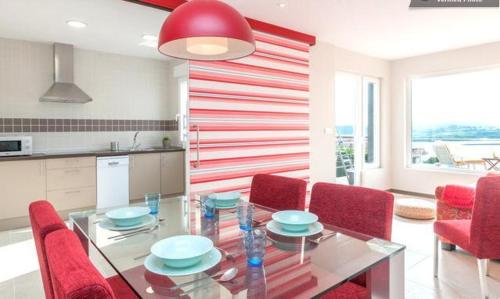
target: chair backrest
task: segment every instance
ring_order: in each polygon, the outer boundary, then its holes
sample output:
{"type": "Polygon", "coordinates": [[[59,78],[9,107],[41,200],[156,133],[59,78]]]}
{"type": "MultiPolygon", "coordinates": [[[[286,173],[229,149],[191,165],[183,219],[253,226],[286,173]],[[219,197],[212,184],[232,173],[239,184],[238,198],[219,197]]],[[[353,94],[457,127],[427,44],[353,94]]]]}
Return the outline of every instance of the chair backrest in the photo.
{"type": "Polygon", "coordinates": [[[316,183],[313,187],[311,197],[311,202],[309,207],[309,211],[316,214],[321,222],[329,224],[374,237],[389,240],[391,239],[394,198],[392,194],[387,192],[378,190],[361,187],[326,183],[316,183]]]}
{"type": "Polygon", "coordinates": [[[500,259],[500,176],[487,176],[479,179],[476,188],[476,194],[472,214],[470,238],[470,250],[477,258],[500,259]]]}
{"type": "Polygon", "coordinates": [[[46,237],[45,242],[48,266],[51,270],[51,279],[54,292],[56,298],[67,299],[76,298],[110,299],[115,298],[112,288],[106,280],[93,265],[88,257],[75,233],[68,229],[53,232],[46,237]]]}
{"type": "Polygon", "coordinates": [[[279,210],[288,210],[292,209],[297,210],[305,210],[305,202],[307,183],[306,181],[299,179],[273,175],[263,174],[258,174],[253,177],[250,195],[250,202],[265,206],[279,210]]]}
{"type": "Polygon", "coordinates": [[[29,215],[37,253],[46,299],[53,299],[54,297],[50,276],[50,272],[47,263],[45,245],[44,246],[45,237],[50,233],[57,230],[66,229],[66,225],[49,202],[45,200],[39,200],[41,201],[36,201],[30,204],[29,209],[29,215]]]}
{"type": "Polygon", "coordinates": [[[457,164],[456,163],[448,147],[445,142],[440,141],[438,141],[433,144],[433,148],[437,158],[438,159],[440,164],[445,165],[455,166],[457,164]]]}

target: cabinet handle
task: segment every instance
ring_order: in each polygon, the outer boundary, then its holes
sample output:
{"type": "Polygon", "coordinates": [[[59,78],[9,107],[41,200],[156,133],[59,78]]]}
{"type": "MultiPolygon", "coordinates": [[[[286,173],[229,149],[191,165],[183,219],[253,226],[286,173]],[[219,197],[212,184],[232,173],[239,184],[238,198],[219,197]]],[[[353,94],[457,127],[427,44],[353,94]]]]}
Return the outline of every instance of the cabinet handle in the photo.
{"type": "Polygon", "coordinates": [[[76,194],[82,192],[79,190],[76,190],[72,191],[66,191],[65,194],[76,194]]]}
{"type": "Polygon", "coordinates": [[[196,160],[194,164],[194,168],[198,168],[200,165],[200,129],[199,125],[195,125],[196,131],[196,160]]]}
{"type": "Polygon", "coordinates": [[[81,171],[78,169],[73,169],[69,170],[65,170],[65,173],[69,174],[70,173],[78,173],[81,171]]]}

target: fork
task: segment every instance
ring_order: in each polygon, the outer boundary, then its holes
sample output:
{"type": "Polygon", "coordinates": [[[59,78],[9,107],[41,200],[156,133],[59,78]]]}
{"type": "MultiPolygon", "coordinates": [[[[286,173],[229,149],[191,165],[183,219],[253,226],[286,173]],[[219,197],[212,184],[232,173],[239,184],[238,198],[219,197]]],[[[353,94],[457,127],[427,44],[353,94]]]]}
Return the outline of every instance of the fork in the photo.
{"type": "Polygon", "coordinates": [[[125,233],[112,236],[108,237],[108,239],[113,239],[122,237],[130,235],[133,235],[137,233],[144,232],[150,230],[151,230],[156,226],[159,226],[160,223],[158,222],[161,222],[165,220],[164,218],[160,218],[155,225],[155,226],[152,227],[139,229],[138,230],[130,231],[125,233]]]}
{"type": "Polygon", "coordinates": [[[145,233],[149,233],[153,231],[159,227],[159,223],[149,228],[147,228],[139,230],[125,234],[113,236],[114,237],[109,237],[108,239],[118,240],[122,240],[135,235],[145,233]]]}
{"type": "Polygon", "coordinates": [[[307,239],[308,241],[313,243],[317,245],[319,245],[320,242],[332,237],[336,235],[338,233],[336,232],[331,232],[333,233],[326,234],[314,239],[307,239]]]}

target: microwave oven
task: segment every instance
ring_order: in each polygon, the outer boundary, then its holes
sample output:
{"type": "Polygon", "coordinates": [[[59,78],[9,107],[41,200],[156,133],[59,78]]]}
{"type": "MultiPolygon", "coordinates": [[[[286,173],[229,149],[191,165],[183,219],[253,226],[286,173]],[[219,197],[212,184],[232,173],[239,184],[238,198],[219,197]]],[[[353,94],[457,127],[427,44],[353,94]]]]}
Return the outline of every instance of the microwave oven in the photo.
{"type": "Polygon", "coordinates": [[[15,156],[32,155],[32,136],[8,136],[6,137],[0,137],[0,156],[15,156]]]}

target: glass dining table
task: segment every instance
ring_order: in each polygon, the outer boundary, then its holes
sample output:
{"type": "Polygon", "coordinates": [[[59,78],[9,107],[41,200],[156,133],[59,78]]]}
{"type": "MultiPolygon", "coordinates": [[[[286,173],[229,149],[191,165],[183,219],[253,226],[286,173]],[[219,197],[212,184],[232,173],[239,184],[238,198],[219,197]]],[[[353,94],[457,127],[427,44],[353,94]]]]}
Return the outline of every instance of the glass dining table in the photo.
{"type": "MultiPolygon", "coordinates": [[[[325,224],[323,232],[310,237],[287,237],[267,231],[267,241],[263,267],[248,267],[240,229],[235,209],[218,210],[216,217],[207,220],[202,214],[198,202],[183,196],[161,199],[157,224],[131,235],[124,235],[130,232],[109,230],[101,224],[105,217],[106,210],[95,210],[71,213],[69,217],[73,229],[77,234],[85,248],[94,247],[97,251],[136,293],[140,298],[309,298],[318,297],[348,281],[362,275],[371,294],[371,298],[404,298],[404,246],[325,224]],[[216,266],[203,272],[184,276],[167,276],[149,272],[143,264],[153,244],[160,240],[173,236],[187,234],[204,236],[211,239],[216,247],[222,254],[222,259],[216,266]],[[236,268],[237,275],[230,281],[221,281],[212,275],[236,268]],[[322,235],[335,233],[334,235],[319,242],[314,242],[322,235]]],[[[257,205],[254,214],[255,225],[265,228],[265,224],[270,220],[274,210],[257,205]]],[[[144,205],[142,202],[130,205],[144,205]]]]}

